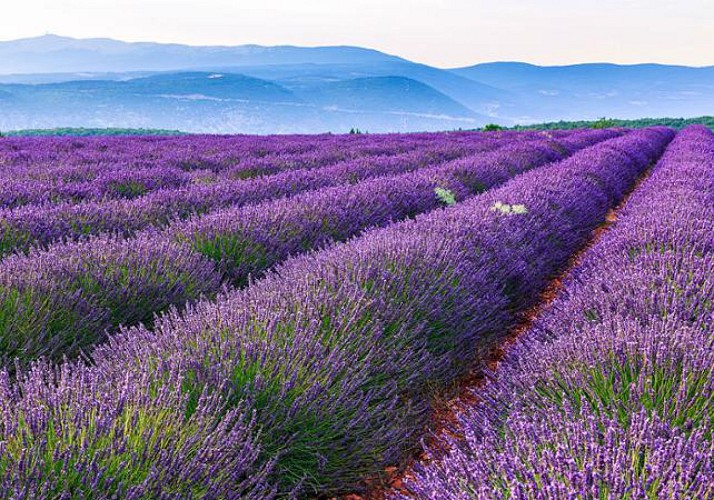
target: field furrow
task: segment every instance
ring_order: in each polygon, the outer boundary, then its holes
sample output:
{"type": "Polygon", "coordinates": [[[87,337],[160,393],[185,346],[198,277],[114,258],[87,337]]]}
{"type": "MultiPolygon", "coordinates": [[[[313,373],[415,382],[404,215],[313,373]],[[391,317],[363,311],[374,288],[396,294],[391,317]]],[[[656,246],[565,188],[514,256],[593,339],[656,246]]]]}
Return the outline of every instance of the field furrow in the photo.
{"type": "Polygon", "coordinates": [[[457,431],[446,439],[448,453],[431,451],[427,462],[417,466],[396,498],[442,499],[483,498],[566,498],[576,491],[582,498],[714,498],[714,443],[712,439],[714,407],[714,239],[714,134],[702,127],[691,127],[679,133],[651,174],[630,198],[614,224],[584,256],[565,283],[563,291],[529,331],[512,346],[486,386],[474,392],[476,403],[466,407],[459,417],[457,431]]]}

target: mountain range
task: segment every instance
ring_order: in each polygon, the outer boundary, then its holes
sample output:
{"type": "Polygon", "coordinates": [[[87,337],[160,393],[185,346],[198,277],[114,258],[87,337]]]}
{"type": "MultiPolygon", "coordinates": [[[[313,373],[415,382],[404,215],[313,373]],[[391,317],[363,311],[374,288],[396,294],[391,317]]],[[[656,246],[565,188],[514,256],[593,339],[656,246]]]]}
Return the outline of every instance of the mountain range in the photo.
{"type": "Polygon", "coordinates": [[[624,65],[597,63],[550,67],[514,62],[485,63],[463,68],[441,69],[369,49],[343,46],[309,48],[286,46],[194,46],[153,43],[130,43],[107,39],[78,39],[48,35],[0,43],[0,130],[64,127],[110,127],[178,129],[191,132],[234,133],[289,133],[344,132],[353,128],[375,132],[474,128],[489,123],[510,124],[609,117],[626,118],[705,115],[714,112],[714,67],[692,67],[652,64],[624,65]]]}

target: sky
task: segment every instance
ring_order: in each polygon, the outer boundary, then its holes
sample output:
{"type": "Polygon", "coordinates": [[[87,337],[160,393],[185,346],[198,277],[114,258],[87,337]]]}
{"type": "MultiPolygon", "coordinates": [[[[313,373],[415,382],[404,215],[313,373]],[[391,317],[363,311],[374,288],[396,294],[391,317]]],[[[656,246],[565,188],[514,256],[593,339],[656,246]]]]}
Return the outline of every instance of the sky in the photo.
{"type": "Polygon", "coordinates": [[[372,48],[439,67],[455,67],[496,60],[524,61],[544,65],[603,61],[619,63],[659,62],[700,66],[714,64],[714,0],[299,0],[0,0],[0,40],[8,40],[36,36],[49,33],[80,38],[106,37],[129,41],[175,42],[196,45],[236,45],[243,44],[316,46],[321,45],[354,45],[372,48]]]}

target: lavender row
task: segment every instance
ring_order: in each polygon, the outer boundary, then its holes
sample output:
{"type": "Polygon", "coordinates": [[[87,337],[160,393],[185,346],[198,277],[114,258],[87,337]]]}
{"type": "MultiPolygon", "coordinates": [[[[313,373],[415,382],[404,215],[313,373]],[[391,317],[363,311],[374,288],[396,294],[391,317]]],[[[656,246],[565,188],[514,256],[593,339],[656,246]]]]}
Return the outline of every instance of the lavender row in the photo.
{"type": "Polygon", "coordinates": [[[153,331],[142,327],[127,331],[94,352],[92,367],[78,361],[51,368],[39,362],[14,385],[8,377],[0,378],[0,472],[0,485],[15,498],[61,494],[167,498],[268,498],[293,492],[334,491],[397,460],[415,444],[431,410],[431,392],[456,375],[514,319],[514,310],[523,307],[549,274],[559,267],[672,137],[669,130],[656,129],[635,132],[588,149],[559,164],[526,173],[495,190],[454,207],[368,233],[358,239],[311,255],[296,258],[243,290],[231,292],[214,303],[199,303],[184,314],[161,317],[153,331]]]}
{"type": "Polygon", "coordinates": [[[289,171],[276,175],[247,180],[238,180],[206,184],[200,183],[187,185],[182,188],[157,190],[134,200],[113,200],[76,204],[70,203],[53,206],[27,206],[12,210],[5,210],[0,216],[0,246],[3,254],[15,250],[26,250],[34,245],[42,246],[62,238],[77,239],[87,235],[107,232],[118,233],[127,236],[138,230],[151,226],[162,226],[176,218],[183,218],[216,208],[239,204],[253,203],[311,189],[354,182],[386,172],[403,172],[422,167],[431,162],[440,162],[452,159],[462,154],[462,149],[450,150],[447,146],[437,150],[420,151],[393,156],[345,162],[323,168],[289,171]]]}
{"type": "MultiPolygon", "coordinates": [[[[130,137],[44,138],[8,138],[0,142],[0,176],[12,178],[73,180],[77,178],[91,178],[103,172],[119,169],[143,169],[158,166],[179,169],[186,172],[200,171],[217,173],[227,169],[270,162],[295,168],[303,168],[365,156],[376,156],[402,153],[433,140],[438,140],[438,136],[371,136],[367,139],[325,135],[321,136],[285,136],[281,137],[235,136],[130,137]]],[[[482,136],[474,134],[472,140],[480,140],[482,136]]]]}
{"type": "MultiPolygon", "coordinates": [[[[216,262],[224,278],[234,285],[242,285],[266,269],[290,256],[337,241],[346,240],[366,228],[384,226],[392,222],[430,211],[444,205],[451,205],[503,183],[515,175],[568,156],[572,151],[552,141],[533,141],[523,144],[516,143],[500,148],[496,153],[459,159],[442,165],[394,176],[365,181],[356,185],[327,188],[270,203],[228,209],[168,226],[166,233],[170,238],[187,244],[206,257],[216,262]]],[[[588,145],[613,134],[591,133],[570,148],[588,145]]]]}
{"type": "Polygon", "coordinates": [[[70,177],[80,171],[82,177],[91,176],[95,170],[94,165],[104,165],[104,169],[123,168],[175,167],[188,172],[197,170],[217,172],[240,166],[249,168],[257,162],[273,162],[291,168],[304,168],[366,156],[379,156],[403,153],[447,138],[449,142],[467,144],[508,138],[522,134],[513,132],[500,132],[496,134],[467,133],[349,136],[345,135],[237,136],[203,136],[199,135],[172,137],[62,137],[4,138],[0,143],[0,176],[14,178],[70,177]]]}
{"type": "MultiPolygon", "coordinates": [[[[512,132],[492,135],[460,132],[442,135],[428,134],[411,134],[400,136],[387,135],[360,142],[345,140],[345,136],[340,136],[342,141],[331,148],[310,148],[300,153],[297,159],[284,154],[264,156],[258,158],[244,159],[229,168],[217,172],[217,178],[236,179],[249,178],[258,175],[274,174],[287,170],[322,167],[342,161],[355,160],[372,157],[389,156],[427,149],[437,149],[447,143],[450,147],[461,147],[465,154],[490,151],[515,139],[517,135],[512,132]]],[[[518,140],[541,138],[542,134],[536,133],[519,133],[518,140]]],[[[200,175],[207,175],[205,168],[200,175]]]]}
{"type": "MultiPolygon", "coordinates": [[[[224,209],[210,215],[172,224],[161,233],[153,229],[127,241],[113,236],[53,245],[47,250],[9,257],[0,263],[0,305],[5,321],[0,321],[0,354],[11,360],[18,356],[23,362],[45,355],[52,357],[71,356],[103,339],[105,330],[115,330],[120,323],[126,325],[151,321],[153,315],[172,305],[179,306],[202,295],[213,296],[225,281],[236,286],[289,256],[351,237],[366,227],[379,226],[434,209],[445,202],[436,195],[441,190],[456,201],[503,182],[517,173],[564,157],[563,147],[549,141],[531,142],[502,148],[497,154],[474,156],[414,172],[362,182],[356,185],[322,189],[293,197],[242,207],[224,209]]],[[[587,134],[591,141],[600,139],[601,133],[587,134]]]]}
{"type": "MultiPolygon", "coordinates": [[[[182,219],[223,207],[253,203],[310,190],[358,182],[379,175],[396,174],[458,158],[466,153],[460,145],[451,146],[447,136],[443,142],[431,148],[394,156],[351,161],[317,169],[300,169],[258,179],[217,183],[207,185],[195,184],[180,189],[160,190],[134,200],[116,200],[105,202],[60,205],[52,207],[28,206],[13,210],[0,211],[0,256],[15,251],[26,251],[34,246],[42,247],[61,239],[76,240],[93,234],[118,233],[125,237],[150,226],[161,227],[176,219],[182,219]]],[[[558,145],[569,151],[617,134],[613,131],[571,133],[558,141],[558,145]]],[[[518,135],[509,143],[492,142],[490,147],[495,148],[513,143],[519,144],[533,141],[532,135],[518,135]]],[[[542,137],[539,142],[550,141],[549,137],[542,137]]]]}
{"type": "MultiPolygon", "coordinates": [[[[447,143],[439,135],[423,136],[396,136],[392,139],[374,140],[374,145],[381,144],[388,147],[349,150],[330,143],[323,149],[324,139],[303,140],[304,144],[296,153],[255,157],[255,152],[240,150],[246,154],[242,157],[236,156],[236,151],[222,150],[223,155],[230,155],[214,165],[205,159],[217,153],[218,141],[227,142],[229,147],[235,140],[200,137],[180,140],[193,146],[188,152],[185,146],[177,151],[167,150],[175,141],[170,141],[155,150],[153,155],[129,149],[122,154],[121,148],[116,147],[109,149],[107,144],[88,141],[90,147],[71,149],[69,154],[53,155],[39,148],[40,154],[15,154],[0,170],[0,174],[5,188],[0,196],[0,207],[9,208],[30,204],[43,204],[119,198],[134,198],[157,189],[182,187],[194,183],[208,183],[242,179],[273,174],[288,170],[317,168],[341,162],[377,156],[388,156],[405,152],[443,148],[447,144],[452,148],[462,148],[464,152],[487,151],[508,140],[508,135],[459,134],[449,138],[447,143]],[[187,166],[197,163],[205,167],[186,170],[187,166]],[[180,163],[175,154],[184,153],[180,163]],[[200,157],[192,159],[197,153],[200,157]]],[[[38,140],[35,148],[47,147],[46,141],[38,140]]],[[[523,136],[536,137],[535,133],[528,133],[523,136]]],[[[126,139],[126,143],[131,144],[132,139],[126,139]]]]}
{"type": "Polygon", "coordinates": [[[714,398],[714,239],[714,133],[702,127],[690,127],[679,133],[648,180],[632,195],[614,227],[592,248],[567,282],[565,289],[551,308],[509,353],[488,387],[475,393],[481,403],[460,415],[458,432],[465,438],[452,441],[448,455],[431,452],[432,464],[420,466],[407,484],[412,496],[422,499],[503,498],[714,498],[714,398]]]}
{"type": "MultiPolygon", "coordinates": [[[[89,165],[78,165],[64,166],[47,171],[32,163],[21,166],[27,172],[23,176],[19,168],[7,168],[2,171],[4,188],[0,197],[0,208],[13,208],[26,205],[54,204],[63,202],[72,203],[79,203],[83,201],[99,201],[111,199],[136,198],[147,193],[160,189],[185,187],[193,183],[212,183],[230,179],[236,180],[275,173],[290,169],[285,165],[302,164],[298,159],[293,157],[290,163],[278,163],[271,159],[264,160],[257,164],[256,160],[251,161],[251,167],[239,169],[231,168],[221,176],[210,170],[193,171],[188,174],[178,166],[154,165],[137,166],[129,163],[118,163],[114,160],[103,159],[89,165]]],[[[324,157],[319,157],[324,163],[315,163],[306,168],[314,168],[332,163],[324,157]]],[[[308,153],[312,158],[316,155],[308,153]]],[[[103,151],[104,156],[110,155],[103,151]]]]}

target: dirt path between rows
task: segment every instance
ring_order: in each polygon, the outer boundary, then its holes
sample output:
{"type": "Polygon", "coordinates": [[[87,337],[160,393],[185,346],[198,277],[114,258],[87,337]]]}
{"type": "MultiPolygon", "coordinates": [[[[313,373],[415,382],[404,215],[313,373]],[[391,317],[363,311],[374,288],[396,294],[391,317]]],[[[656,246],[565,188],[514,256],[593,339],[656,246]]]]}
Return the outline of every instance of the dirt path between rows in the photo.
{"type": "MultiPolygon", "coordinates": [[[[453,425],[456,421],[456,415],[466,408],[479,403],[474,391],[487,383],[481,368],[485,366],[497,375],[497,368],[509,349],[518,338],[532,327],[535,321],[551,308],[554,301],[564,288],[564,282],[570,273],[579,266],[588,250],[595,245],[618,219],[618,214],[638,187],[649,177],[653,167],[649,167],[637,180],[619,203],[608,211],[603,222],[592,231],[591,236],[572,256],[558,274],[551,278],[533,306],[519,314],[519,319],[516,325],[508,331],[498,346],[493,349],[486,359],[477,363],[471,371],[453,383],[453,390],[448,393],[456,395],[447,400],[435,401],[436,410],[427,434],[424,438],[427,448],[438,448],[444,443],[438,436],[448,433],[453,436],[453,425]]],[[[402,486],[404,478],[409,477],[414,464],[428,460],[423,450],[418,450],[404,468],[388,467],[382,477],[365,479],[364,486],[366,493],[351,493],[337,496],[323,497],[330,500],[385,500],[391,492],[409,494],[402,486]]]]}

